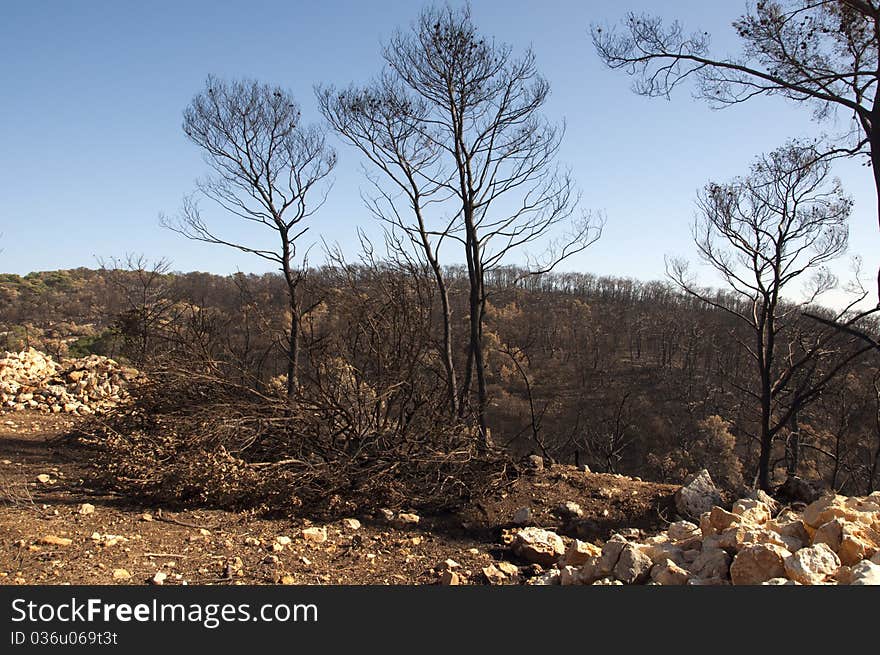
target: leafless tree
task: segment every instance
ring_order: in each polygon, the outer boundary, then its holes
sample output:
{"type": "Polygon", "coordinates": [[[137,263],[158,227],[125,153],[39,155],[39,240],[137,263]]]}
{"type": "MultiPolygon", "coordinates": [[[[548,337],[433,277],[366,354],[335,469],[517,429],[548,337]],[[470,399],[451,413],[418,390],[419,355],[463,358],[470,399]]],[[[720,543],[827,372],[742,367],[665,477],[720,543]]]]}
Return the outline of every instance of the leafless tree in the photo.
{"type": "Polygon", "coordinates": [[[481,440],[488,445],[486,410],[488,399],[483,331],[486,308],[486,275],[514,250],[540,240],[556,238],[540,261],[532,262],[529,273],[549,271],[563,259],[587,247],[599,237],[600,224],[587,215],[573,221],[579,198],[571,177],[555,164],[563,132],[540,114],[549,94],[549,83],[537,72],[532,51],[517,58],[510,46],[483,38],[472,21],[469,7],[455,8],[425,8],[409,32],[397,31],[383,50],[388,72],[368,91],[351,90],[338,95],[326,90],[323,96],[331,122],[345,129],[387,174],[392,167],[412,210],[415,190],[424,189],[430,195],[419,198],[421,213],[431,202],[441,228],[420,227],[408,230],[405,225],[419,224],[419,216],[397,224],[415,238],[427,258],[429,249],[436,255],[438,244],[426,249],[424,236],[457,241],[464,248],[469,282],[469,329],[466,367],[459,393],[460,413],[468,409],[472,380],[476,379],[476,413],[481,440]],[[351,123],[339,119],[341,108],[366,110],[363,120],[379,122],[355,135],[351,123]]]}
{"type": "Polygon", "coordinates": [[[785,428],[800,408],[815,398],[840,370],[870,348],[850,349],[824,368],[818,364],[833,354],[833,339],[842,333],[831,329],[808,339],[791,328],[794,318],[820,294],[835,285],[835,280],[821,266],[845,253],[848,232],[847,223],[852,201],[843,193],[839,181],[830,179],[830,162],[817,156],[814,148],[793,142],[756,160],[749,176],[722,185],[710,183],[698,196],[698,218],[694,228],[694,239],[701,259],[715,269],[741,302],[720,303],[707,291],[696,286],[684,260],[668,261],[669,276],[684,292],[730,314],[746,324],[755,342],[740,342],[755,363],[759,383],[756,388],[741,389],[760,407],[758,481],[763,490],[769,487],[771,449],[778,433],[785,428]],[[800,305],[782,297],[793,281],[809,273],[816,273],[810,298],[800,305]]]}
{"type": "Polygon", "coordinates": [[[851,130],[837,138],[828,153],[867,156],[872,167],[878,198],[878,220],[880,216],[880,131],[874,129],[880,122],[880,53],[880,3],[875,0],[786,0],[781,2],[760,0],[732,24],[743,44],[741,57],[719,57],[710,53],[710,34],[703,32],[687,33],[677,21],[666,25],[659,17],[629,14],[620,28],[592,26],[592,39],[600,57],[611,68],[624,70],[635,78],[634,90],[642,95],[668,97],[675,87],[692,78],[696,83],[695,95],[716,107],[734,105],[761,95],[778,95],[794,101],[809,103],[817,120],[829,119],[838,109],[852,116],[851,130]]]}
{"type": "Polygon", "coordinates": [[[132,345],[129,349],[130,355],[139,366],[144,365],[153,350],[160,335],[163,322],[171,320],[169,314],[174,304],[169,276],[171,262],[164,258],[151,262],[143,255],[128,254],[122,259],[114,257],[107,260],[99,260],[102,274],[109,287],[118,294],[121,305],[116,320],[123,334],[132,345]]]}
{"type": "MultiPolygon", "coordinates": [[[[439,142],[442,137],[427,124],[430,119],[430,106],[425,99],[414,95],[389,74],[372,85],[362,88],[352,87],[339,91],[331,87],[319,88],[317,92],[323,114],[334,130],[348,142],[357,147],[382,174],[381,178],[368,173],[377,193],[365,199],[373,214],[387,224],[392,232],[401,232],[430,269],[436,285],[441,305],[443,336],[440,352],[446,375],[448,406],[451,416],[458,416],[458,385],[453,348],[452,315],[449,293],[439,254],[444,241],[449,238],[458,214],[449,219],[434,216],[433,207],[443,204],[450,196],[451,170],[443,159],[439,142]]],[[[398,243],[389,235],[388,245],[398,243]]]]}
{"type": "Polygon", "coordinates": [[[184,113],[183,129],[189,139],[202,149],[214,174],[198,182],[198,192],[239,218],[272,230],[277,236],[277,248],[268,249],[224,239],[211,230],[203,219],[195,198],[186,199],[180,220],[164,223],[190,239],[232,247],[278,264],[287,286],[291,326],[286,341],[288,399],[292,403],[297,389],[302,317],[304,312],[300,296],[300,288],[305,272],[304,257],[298,249],[300,239],[310,227],[305,224],[323,204],[329,187],[318,188],[335,166],[336,154],[326,143],[323,131],[319,127],[302,125],[299,107],[288,91],[251,80],[227,82],[212,77],[207,80],[205,89],[196,96],[184,113]]]}

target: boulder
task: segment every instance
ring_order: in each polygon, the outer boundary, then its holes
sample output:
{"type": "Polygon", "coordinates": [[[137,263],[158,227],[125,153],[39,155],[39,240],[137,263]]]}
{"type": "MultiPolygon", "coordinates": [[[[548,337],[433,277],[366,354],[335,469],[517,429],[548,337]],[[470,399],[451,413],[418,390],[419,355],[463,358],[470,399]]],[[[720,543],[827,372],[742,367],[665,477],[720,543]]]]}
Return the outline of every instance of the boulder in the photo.
{"type": "Polygon", "coordinates": [[[515,554],[526,561],[544,566],[552,566],[565,551],[564,543],[561,537],[554,532],[535,527],[529,527],[519,530],[515,533],[512,547],[515,554]]]}
{"type": "Polygon", "coordinates": [[[841,564],[840,560],[835,552],[826,543],[820,543],[809,547],[802,548],[785,559],[784,566],[787,577],[806,585],[820,584],[824,582],[837,571],[841,564]]]}
{"type": "Polygon", "coordinates": [[[694,475],[689,477],[683,486],[676,491],[674,498],[676,509],[679,514],[687,518],[698,519],[705,512],[709,512],[713,506],[721,505],[721,495],[712,480],[708,470],[704,469],[694,475]]]}
{"type": "Polygon", "coordinates": [[[730,567],[730,577],[733,585],[757,585],[774,578],[784,577],[785,573],[784,560],[791,554],[786,549],[774,544],[755,544],[742,549],[735,557],[730,567]]]}

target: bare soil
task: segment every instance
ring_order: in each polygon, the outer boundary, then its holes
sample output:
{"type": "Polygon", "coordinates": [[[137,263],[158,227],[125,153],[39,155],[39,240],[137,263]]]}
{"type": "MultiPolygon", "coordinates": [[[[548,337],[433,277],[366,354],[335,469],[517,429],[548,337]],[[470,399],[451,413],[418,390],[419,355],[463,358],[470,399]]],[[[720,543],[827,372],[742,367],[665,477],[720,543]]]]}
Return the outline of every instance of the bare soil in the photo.
{"type": "Polygon", "coordinates": [[[502,558],[521,566],[522,575],[510,581],[523,581],[538,571],[517,560],[504,545],[503,535],[518,507],[529,506],[533,513],[532,524],[558,530],[560,534],[600,543],[616,531],[639,529],[648,534],[660,530],[671,517],[671,499],[676,487],[615,475],[586,473],[569,466],[555,465],[523,475],[504,492],[466,508],[461,513],[422,517],[418,525],[404,527],[393,525],[381,516],[355,516],[363,525],[355,530],[344,521],[325,524],[328,537],[322,544],[304,539],[302,529],[316,526],[298,517],[269,519],[251,513],[201,509],[173,512],[139,503],[137,499],[97,491],[88,485],[89,451],[58,439],[73,425],[68,417],[23,412],[0,415],[0,584],[149,584],[158,571],[166,574],[165,584],[437,584],[445,559],[454,559],[463,583],[486,584],[481,569],[502,558]],[[554,510],[565,501],[577,502],[585,513],[579,520],[562,520],[554,510]],[[44,543],[46,536],[72,540],[68,546],[44,543]],[[92,513],[80,513],[85,503],[95,506],[92,513]],[[118,570],[128,571],[127,579],[118,570]]]}

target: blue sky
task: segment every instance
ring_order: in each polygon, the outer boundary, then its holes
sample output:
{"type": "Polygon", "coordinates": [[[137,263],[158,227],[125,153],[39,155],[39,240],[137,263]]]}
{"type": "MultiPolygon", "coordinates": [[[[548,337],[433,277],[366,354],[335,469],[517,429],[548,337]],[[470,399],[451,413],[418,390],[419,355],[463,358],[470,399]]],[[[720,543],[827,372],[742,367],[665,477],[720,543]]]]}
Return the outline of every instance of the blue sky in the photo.
{"type": "MultiPolygon", "coordinates": [[[[318,121],[312,89],[319,82],[341,85],[366,80],[381,69],[380,44],[398,27],[408,27],[421,3],[398,1],[171,2],[3,0],[0,24],[0,233],[0,271],[19,272],[95,265],[95,259],[133,252],[171,259],[176,270],[266,271],[263,260],[217,247],[189,242],[158,226],[159,213],[173,214],[206,168],[197,149],[185,139],[180,127],[182,110],[210,74],[225,77],[251,77],[288,87],[299,100],[306,116],[318,121]]],[[[560,160],[570,166],[583,191],[583,207],[604,211],[609,222],[602,240],[566,264],[565,269],[649,279],[663,277],[663,255],[694,255],[689,234],[696,190],[710,179],[720,181],[744,172],[754,156],[789,139],[818,133],[808,111],[779,99],[761,99],[723,111],[712,111],[683,89],[670,101],[635,96],[626,75],[603,68],[587,37],[590,23],[616,20],[628,9],[653,11],[713,34],[716,52],[735,53],[738,47],[729,25],[745,5],[738,2],[561,0],[539,2],[474,0],[473,18],[485,33],[520,48],[531,45],[554,91],[545,111],[551,118],[567,120],[567,132],[560,160]]],[[[314,232],[354,253],[356,228],[374,226],[358,195],[365,185],[357,152],[336,142],[340,157],[330,198],[318,216],[314,232]]],[[[868,169],[846,162],[835,169],[856,202],[851,227],[852,251],[863,255],[868,270],[880,259],[874,192],[868,169]]],[[[259,243],[262,238],[234,220],[213,213],[208,216],[224,235],[259,243]]]]}

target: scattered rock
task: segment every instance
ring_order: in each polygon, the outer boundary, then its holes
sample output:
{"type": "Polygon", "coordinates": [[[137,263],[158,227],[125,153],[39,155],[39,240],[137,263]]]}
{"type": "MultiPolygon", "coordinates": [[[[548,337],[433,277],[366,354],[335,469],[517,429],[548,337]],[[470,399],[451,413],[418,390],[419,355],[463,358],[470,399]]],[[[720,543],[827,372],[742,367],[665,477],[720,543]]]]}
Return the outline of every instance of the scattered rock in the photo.
{"type": "Polygon", "coordinates": [[[411,513],[401,513],[397,515],[396,522],[398,526],[403,528],[410,527],[420,524],[420,518],[417,514],[411,513]]]}
{"type": "Polygon", "coordinates": [[[713,506],[721,505],[721,495],[712,480],[708,470],[703,469],[698,473],[689,477],[681,488],[675,494],[674,499],[677,512],[685,517],[698,519],[703,513],[711,510],[713,506]]]}
{"type": "Polygon", "coordinates": [[[36,476],[36,480],[42,484],[49,484],[51,480],[51,476],[47,474],[40,474],[36,476]]]}
{"type": "Polygon", "coordinates": [[[552,566],[565,551],[564,543],[561,537],[554,532],[535,527],[528,527],[517,531],[514,538],[513,550],[516,555],[529,562],[545,566],[552,566]]]}
{"type": "Polygon", "coordinates": [[[328,535],[326,527],[310,527],[302,530],[302,536],[305,541],[316,543],[323,543],[327,541],[328,535]]]}
{"type": "Polygon", "coordinates": [[[690,576],[689,572],[672,561],[668,559],[655,565],[651,568],[650,575],[651,580],[658,584],[667,586],[676,585],[686,585],[690,576]]]}
{"type": "Polygon", "coordinates": [[[544,461],[542,457],[537,455],[529,455],[526,461],[528,467],[534,471],[540,471],[544,469],[544,461]]]}
{"type": "Polygon", "coordinates": [[[560,505],[555,509],[555,513],[564,520],[570,520],[580,518],[584,515],[584,511],[579,504],[572,501],[566,501],[560,505]]]}
{"type": "Polygon", "coordinates": [[[507,580],[507,575],[499,569],[494,564],[490,564],[482,569],[482,573],[489,584],[496,585],[504,584],[507,580]]]}
{"type": "Polygon", "coordinates": [[[787,577],[806,585],[821,584],[837,571],[841,564],[840,560],[835,552],[826,543],[820,543],[809,547],[802,548],[785,559],[784,568],[787,577]]]}
{"type": "Polygon", "coordinates": [[[859,586],[872,585],[880,585],[880,565],[877,564],[870,560],[864,560],[851,568],[849,576],[849,584],[859,586]]]}
{"type": "Polygon", "coordinates": [[[566,550],[563,559],[563,564],[571,566],[581,566],[591,559],[601,556],[602,549],[593,544],[575,539],[566,550]]]}
{"type": "Polygon", "coordinates": [[[126,581],[131,579],[131,575],[128,570],[122,568],[118,568],[113,570],[112,575],[113,579],[119,581],[126,581]]]}
{"type": "Polygon", "coordinates": [[[440,578],[440,583],[443,585],[456,586],[461,584],[461,579],[458,573],[454,571],[444,571],[440,578]]]}
{"type": "Polygon", "coordinates": [[[532,521],[532,513],[529,507],[524,506],[517,509],[513,516],[512,521],[514,525],[523,526],[529,525],[532,521]]]}
{"type": "Polygon", "coordinates": [[[626,584],[638,584],[645,581],[649,576],[651,568],[653,564],[652,560],[633,544],[627,544],[621,551],[617,562],[613,570],[615,577],[626,584]]]}
{"type": "Polygon", "coordinates": [[[728,578],[731,559],[729,554],[724,550],[720,548],[709,548],[703,550],[691,565],[690,569],[696,578],[703,579],[718,579],[722,580],[728,578]]]}
{"type": "Polygon", "coordinates": [[[69,538],[54,536],[56,535],[46,535],[39,540],[39,543],[45,545],[65,547],[70,546],[73,542],[73,540],[69,538]]]}
{"type": "Polygon", "coordinates": [[[628,543],[626,539],[619,534],[615,534],[608,540],[602,548],[600,556],[596,562],[595,568],[596,568],[597,577],[605,577],[611,574],[617,564],[619,558],[621,553],[628,543]]]}
{"type": "Polygon", "coordinates": [[[343,518],[343,524],[347,529],[357,531],[355,530],[360,530],[362,526],[360,521],[355,518],[343,518]]]}
{"type": "Polygon", "coordinates": [[[163,585],[168,576],[165,572],[159,571],[150,579],[150,584],[155,585],[159,585],[159,586],[163,585]]]}
{"type": "Polygon", "coordinates": [[[79,506],[78,513],[81,515],[88,515],[94,513],[95,509],[95,506],[89,503],[84,503],[79,506]]]}
{"type": "Polygon", "coordinates": [[[670,540],[676,542],[687,541],[701,537],[701,532],[700,527],[689,521],[679,521],[670,524],[667,529],[667,534],[670,540]]]}
{"type": "Polygon", "coordinates": [[[757,585],[774,578],[784,577],[785,573],[784,560],[791,554],[786,549],[774,544],[756,544],[745,548],[736,555],[730,567],[730,577],[733,585],[757,585]]]}

